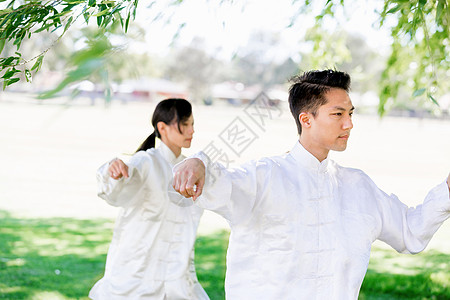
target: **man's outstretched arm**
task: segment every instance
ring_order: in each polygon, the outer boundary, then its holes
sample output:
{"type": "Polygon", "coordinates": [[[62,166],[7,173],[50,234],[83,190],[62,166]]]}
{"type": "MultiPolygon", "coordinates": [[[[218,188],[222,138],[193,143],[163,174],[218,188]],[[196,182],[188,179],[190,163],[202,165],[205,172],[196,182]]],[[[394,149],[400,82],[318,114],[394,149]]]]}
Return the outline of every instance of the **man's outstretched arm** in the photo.
{"type": "Polygon", "coordinates": [[[173,188],[182,195],[187,198],[193,197],[194,202],[202,193],[203,187],[205,183],[205,165],[200,159],[196,158],[189,158],[184,161],[176,166],[173,172],[173,188]]]}

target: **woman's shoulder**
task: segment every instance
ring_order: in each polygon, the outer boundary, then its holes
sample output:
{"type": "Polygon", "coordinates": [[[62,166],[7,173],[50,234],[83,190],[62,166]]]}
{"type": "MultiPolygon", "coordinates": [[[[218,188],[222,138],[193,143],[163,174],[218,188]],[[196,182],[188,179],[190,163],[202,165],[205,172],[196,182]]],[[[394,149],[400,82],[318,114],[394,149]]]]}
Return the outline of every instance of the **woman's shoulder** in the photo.
{"type": "Polygon", "coordinates": [[[135,166],[142,165],[149,165],[160,164],[163,160],[160,156],[158,152],[155,148],[150,148],[152,149],[137,151],[130,159],[130,164],[135,166]]]}

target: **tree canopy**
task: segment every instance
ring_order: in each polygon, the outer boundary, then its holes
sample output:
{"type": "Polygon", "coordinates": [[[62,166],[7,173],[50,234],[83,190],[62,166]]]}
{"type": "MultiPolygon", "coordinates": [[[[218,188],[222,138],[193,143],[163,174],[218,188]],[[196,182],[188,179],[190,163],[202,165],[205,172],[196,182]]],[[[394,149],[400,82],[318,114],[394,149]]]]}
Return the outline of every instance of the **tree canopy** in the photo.
{"type": "MultiPolygon", "coordinates": [[[[411,101],[423,102],[428,99],[428,103],[435,106],[439,106],[436,98],[448,92],[450,85],[449,75],[450,59],[450,9],[447,0],[384,0],[382,9],[379,13],[379,27],[389,26],[392,41],[390,53],[379,80],[379,95],[380,99],[378,111],[381,116],[397,101],[399,96],[406,93],[411,101]]],[[[341,37],[335,37],[334,46],[329,45],[329,37],[323,30],[323,20],[328,17],[334,18],[337,10],[345,8],[348,2],[343,0],[327,0],[323,9],[316,17],[316,22],[314,34],[311,38],[314,42],[314,48],[317,54],[315,66],[320,67],[332,60],[337,61],[348,56],[347,48],[343,44],[341,37]]],[[[313,1],[305,0],[305,9],[300,13],[308,13],[313,1]]]]}
{"type": "MultiPolygon", "coordinates": [[[[19,74],[24,74],[25,80],[32,81],[32,75],[40,70],[46,54],[65,34],[69,28],[78,22],[81,16],[86,26],[94,18],[99,29],[98,38],[106,32],[112,25],[120,23],[123,30],[127,32],[130,21],[135,18],[138,0],[105,1],[87,0],[58,0],[54,1],[38,0],[30,0],[20,1],[12,0],[7,3],[5,8],[0,11],[0,51],[2,55],[0,59],[0,73],[2,71],[3,89],[21,79],[19,74]],[[55,33],[56,38],[31,58],[25,58],[21,50],[23,40],[34,38],[40,33],[45,31],[55,33]],[[5,46],[9,46],[11,52],[15,53],[5,53],[5,46]]],[[[94,60],[103,57],[105,52],[111,50],[112,46],[103,37],[100,41],[87,37],[90,50],[85,51],[75,58],[75,63],[85,63],[89,59],[92,68],[96,68],[94,60]]]]}
{"type": "MultiPolygon", "coordinates": [[[[3,89],[21,80],[31,81],[44,62],[48,51],[61,40],[71,27],[82,28],[97,28],[95,33],[91,31],[85,31],[85,47],[77,51],[71,56],[69,65],[71,69],[67,70],[66,77],[52,93],[62,89],[68,84],[84,79],[87,74],[97,73],[107,88],[110,76],[104,70],[106,65],[112,65],[108,58],[121,49],[110,42],[108,38],[120,31],[126,34],[131,22],[135,19],[139,0],[1,0],[3,5],[0,11],[0,75],[3,81],[3,89]],[[35,53],[24,53],[21,45],[25,40],[40,37],[45,32],[52,33],[46,36],[45,43],[40,49],[34,49],[35,53]]],[[[409,95],[412,101],[425,101],[435,106],[439,105],[437,99],[448,91],[449,86],[450,48],[449,32],[450,28],[450,11],[447,0],[384,0],[379,15],[379,26],[389,28],[392,40],[391,50],[379,79],[379,114],[383,115],[400,95],[409,95]]],[[[330,34],[323,26],[325,18],[335,18],[336,10],[348,8],[350,2],[342,0],[324,0],[322,10],[316,17],[316,25],[309,32],[306,38],[313,41],[315,50],[310,57],[310,66],[316,68],[329,67],[331,62],[335,65],[350,64],[351,54],[343,38],[338,36],[330,43],[330,34]]],[[[313,0],[302,0],[301,10],[293,13],[292,23],[295,23],[302,14],[310,14],[313,6],[313,0]]],[[[172,0],[167,5],[178,7],[184,0],[172,0]]],[[[150,1],[147,9],[157,9],[154,1],[150,1]]],[[[216,5],[222,5],[225,0],[218,0],[216,5]]],[[[163,15],[165,10],[160,10],[156,15],[163,15]]],[[[293,4],[301,1],[292,0],[293,4]]],[[[185,25],[180,23],[180,29],[185,25]]]]}

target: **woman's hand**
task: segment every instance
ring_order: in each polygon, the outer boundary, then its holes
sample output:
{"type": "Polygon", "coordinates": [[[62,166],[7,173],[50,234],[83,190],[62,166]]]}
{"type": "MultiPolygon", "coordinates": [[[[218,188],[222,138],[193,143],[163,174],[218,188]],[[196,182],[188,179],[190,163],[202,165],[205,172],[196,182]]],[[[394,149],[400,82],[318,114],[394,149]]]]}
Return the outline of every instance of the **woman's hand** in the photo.
{"type": "Polygon", "coordinates": [[[129,177],[128,170],[128,166],[121,160],[117,158],[110,162],[110,165],[108,169],[109,174],[113,179],[117,180],[123,177],[127,178],[129,177]]]}

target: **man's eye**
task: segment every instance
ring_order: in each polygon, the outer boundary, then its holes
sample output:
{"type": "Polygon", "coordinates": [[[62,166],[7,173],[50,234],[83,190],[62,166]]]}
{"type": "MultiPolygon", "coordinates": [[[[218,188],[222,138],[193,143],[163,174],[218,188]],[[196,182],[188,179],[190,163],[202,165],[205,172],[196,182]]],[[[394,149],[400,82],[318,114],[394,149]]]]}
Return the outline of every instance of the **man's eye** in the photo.
{"type": "Polygon", "coordinates": [[[341,116],[343,114],[341,113],[336,113],[333,115],[341,116]]]}

